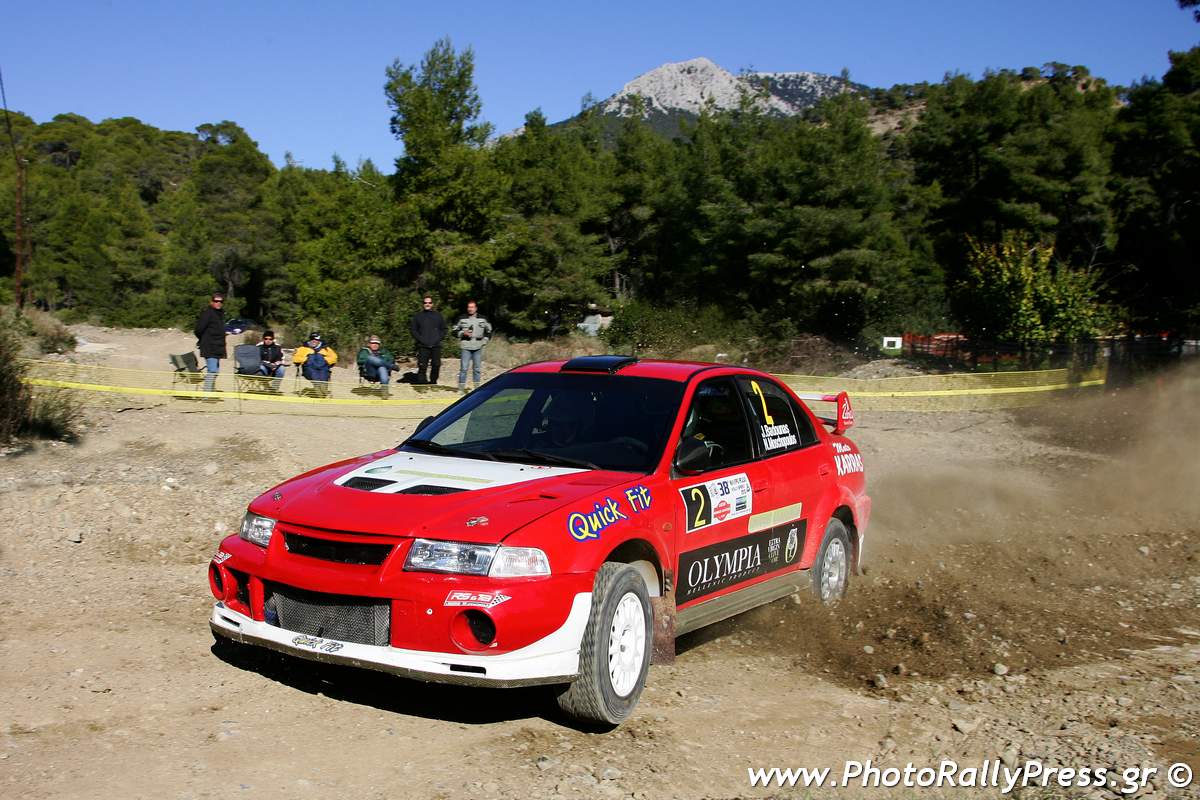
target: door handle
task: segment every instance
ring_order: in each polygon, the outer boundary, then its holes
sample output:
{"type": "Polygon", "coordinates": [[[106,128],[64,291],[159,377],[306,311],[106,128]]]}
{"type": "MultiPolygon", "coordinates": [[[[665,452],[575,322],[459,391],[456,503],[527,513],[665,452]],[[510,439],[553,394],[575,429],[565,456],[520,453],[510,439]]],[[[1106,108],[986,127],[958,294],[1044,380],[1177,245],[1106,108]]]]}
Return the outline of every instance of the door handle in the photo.
{"type": "Polygon", "coordinates": [[[821,476],[825,476],[829,475],[831,471],[831,467],[827,464],[821,464],[818,469],[818,474],[821,476]]]}
{"type": "Polygon", "coordinates": [[[768,488],[768,483],[765,481],[758,481],[752,483],[752,488],[754,493],[760,493],[764,491],[768,488]]]}

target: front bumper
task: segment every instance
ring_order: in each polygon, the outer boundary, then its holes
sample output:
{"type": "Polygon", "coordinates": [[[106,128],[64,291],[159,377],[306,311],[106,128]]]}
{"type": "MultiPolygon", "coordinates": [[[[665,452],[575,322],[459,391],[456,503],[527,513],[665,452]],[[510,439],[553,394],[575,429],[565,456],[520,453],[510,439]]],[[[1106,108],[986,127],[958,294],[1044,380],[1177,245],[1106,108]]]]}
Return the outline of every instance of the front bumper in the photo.
{"type": "Polygon", "coordinates": [[[340,641],[294,632],[251,618],[218,601],[209,623],[214,634],[241,643],[260,646],[305,659],[377,670],[421,681],[478,686],[509,687],[570,682],[578,675],[580,643],[591,611],[591,592],[576,594],[565,623],[547,636],[518,650],[490,655],[458,654],[413,650],[340,641]]]}

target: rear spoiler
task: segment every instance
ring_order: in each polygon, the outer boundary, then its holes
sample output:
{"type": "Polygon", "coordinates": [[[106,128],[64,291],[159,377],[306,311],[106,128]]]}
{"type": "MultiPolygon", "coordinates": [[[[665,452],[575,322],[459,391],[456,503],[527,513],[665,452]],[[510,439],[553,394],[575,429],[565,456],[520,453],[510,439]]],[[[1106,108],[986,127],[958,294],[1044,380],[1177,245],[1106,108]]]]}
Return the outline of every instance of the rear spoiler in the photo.
{"type": "Polygon", "coordinates": [[[798,397],[805,401],[831,402],[836,404],[836,418],[818,417],[821,422],[831,427],[834,434],[841,434],[854,425],[854,413],[847,393],[843,391],[835,394],[797,393],[798,397]]]}

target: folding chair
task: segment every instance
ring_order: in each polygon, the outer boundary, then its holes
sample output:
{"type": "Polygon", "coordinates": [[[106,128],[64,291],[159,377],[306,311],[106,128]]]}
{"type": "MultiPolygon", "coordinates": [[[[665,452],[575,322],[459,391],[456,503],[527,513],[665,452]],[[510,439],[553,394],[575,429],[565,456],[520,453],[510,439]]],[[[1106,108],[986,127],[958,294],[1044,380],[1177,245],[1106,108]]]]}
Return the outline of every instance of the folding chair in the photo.
{"type": "Polygon", "coordinates": [[[269,382],[272,378],[261,373],[261,359],[258,345],[248,344],[235,345],[234,351],[235,369],[235,380],[239,391],[263,392],[268,390],[269,382]]]}
{"type": "Polygon", "coordinates": [[[332,396],[332,380],[326,381],[311,380],[303,376],[303,366],[300,364],[296,364],[295,376],[293,386],[293,390],[295,394],[304,396],[322,398],[328,398],[332,396]],[[302,388],[301,380],[309,382],[309,388],[302,388]]]}
{"type": "Polygon", "coordinates": [[[169,355],[170,362],[174,369],[172,377],[172,389],[181,384],[186,389],[192,390],[203,385],[205,374],[200,367],[197,356],[193,351],[181,354],[173,354],[169,355]]]}

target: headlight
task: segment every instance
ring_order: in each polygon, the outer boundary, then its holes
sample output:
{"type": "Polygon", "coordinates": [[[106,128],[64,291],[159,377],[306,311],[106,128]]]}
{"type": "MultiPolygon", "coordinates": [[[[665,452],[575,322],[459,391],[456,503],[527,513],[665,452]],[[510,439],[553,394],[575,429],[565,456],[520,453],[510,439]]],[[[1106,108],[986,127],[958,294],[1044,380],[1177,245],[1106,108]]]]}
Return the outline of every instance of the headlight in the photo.
{"type": "Polygon", "coordinates": [[[525,577],[551,574],[548,560],[543,551],[535,548],[508,547],[492,545],[484,545],[424,539],[416,539],[410,549],[405,564],[405,569],[409,571],[439,572],[497,577],[525,577]]]}
{"type": "Polygon", "coordinates": [[[243,519],[240,532],[240,538],[264,547],[268,546],[277,520],[247,512],[243,519]]]}
{"type": "Polygon", "coordinates": [[[498,547],[494,545],[480,545],[436,540],[416,539],[410,549],[405,564],[405,569],[411,571],[444,572],[477,575],[486,575],[494,555],[498,547]]]}
{"type": "Polygon", "coordinates": [[[520,547],[500,547],[492,563],[489,573],[490,577],[511,577],[549,575],[551,572],[547,557],[541,549],[520,547]]]}

